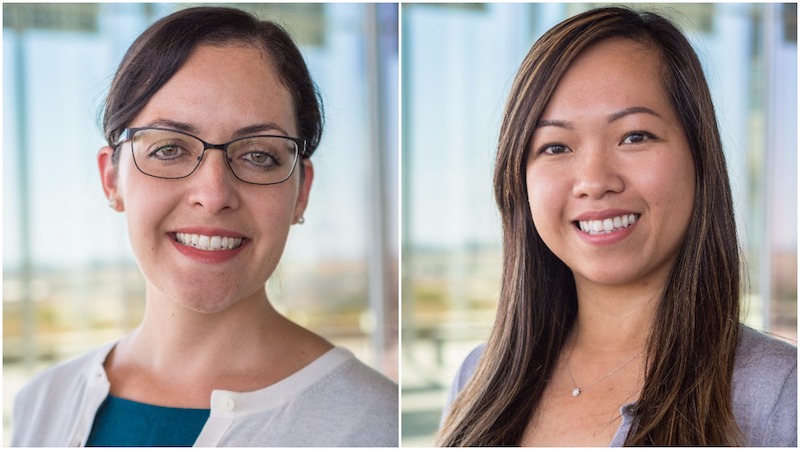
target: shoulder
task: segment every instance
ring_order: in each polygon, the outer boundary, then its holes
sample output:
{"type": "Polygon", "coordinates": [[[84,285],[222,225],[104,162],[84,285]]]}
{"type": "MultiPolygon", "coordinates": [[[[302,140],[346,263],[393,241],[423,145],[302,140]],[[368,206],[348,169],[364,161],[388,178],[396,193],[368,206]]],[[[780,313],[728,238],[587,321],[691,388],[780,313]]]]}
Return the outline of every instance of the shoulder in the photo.
{"type": "Polygon", "coordinates": [[[77,357],[50,367],[35,375],[32,379],[17,395],[17,403],[22,403],[38,398],[45,398],[54,393],[62,392],[67,389],[74,389],[87,382],[91,375],[92,369],[101,365],[112,346],[108,344],[102,347],[77,357]]]}
{"type": "Polygon", "coordinates": [[[340,422],[340,426],[354,426],[368,433],[386,432],[396,439],[398,420],[398,386],[386,377],[364,364],[348,351],[341,349],[334,349],[342,351],[344,358],[341,365],[318,385],[314,397],[329,404],[333,411],[337,411],[333,423],[340,422]]]}
{"type": "Polygon", "coordinates": [[[732,397],[735,416],[750,445],[763,446],[778,446],[795,445],[797,441],[797,347],[743,326],[740,341],[737,348],[732,387],[732,397]]]}
{"type": "Polygon", "coordinates": [[[354,401],[361,404],[367,402],[377,408],[384,408],[396,410],[398,403],[398,386],[392,381],[360,361],[348,351],[341,349],[337,350],[342,350],[343,360],[338,369],[331,372],[329,376],[322,383],[332,388],[332,392],[340,396],[342,401],[354,401]]]}
{"type": "Polygon", "coordinates": [[[476,347],[469,353],[461,364],[454,378],[451,388],[447,397],[446,403],[440,420],[444,420],[448,413],[452,404],[458,395],[470,381],[485,350],[486,344],[484,343],[476,347]]]}
{"type": "Polygon", "coordinates": [[[49,368],[37,374],[15,397],[12,415],[12,445],[67,445],[59,440],[64,439],[72,421],[77,420],[78,411],[88,392],[96,388],[105,389],[107,380],[102,370],[102,362],[114,344],[108,344],[100,348],[49,368]],[[52,438],[59,439],[58,443],[47,441],[52,438]]]}
{"type": "Polygon", "coordinates": [[[472,350],[463,361],[456,375],[453,385],[453,389],[451,393],[452,397],[454,398],[456,394],[462,390],[471,379],[477,367],[479,361],[485,350],[485,344],[481,344],[472,350]]]}
{"type": "Polygon", "coordinates": [[[742,331],[739,344],[737,348],[736,363],[737,368],[755,367],[764,362],[774,363],[785,370],[796,367],[797,355],[797,348],[794,346],[742,325],[742,331]]]}
{"type": "Polygon", "coordinates": [[[284,418],[295,417],[285,426],[293,445],[312,446],[324,445],[356,447],[398,446],[398,416],[399,394],[397,384],[360,361],[348,350],[336,347],[312,365],[320,375],[314,382],[307,384],[306,388],[284,410],[284,418]],[[301,442],[297,442],[298,436],[294,431],[298,423],[302,423],[309,429],[317,430],[311,435],[301,438],[301,442]]]}
{"type": "Polygon", "coordinates": [[[797,348],[787,343],[771,337],[747,327],[743,327],[736,353],[733,378],[734,387],[742,389],[759,390],[763,393],[780,391],[793,375],[796,379],[797,357],[797,348]]]}

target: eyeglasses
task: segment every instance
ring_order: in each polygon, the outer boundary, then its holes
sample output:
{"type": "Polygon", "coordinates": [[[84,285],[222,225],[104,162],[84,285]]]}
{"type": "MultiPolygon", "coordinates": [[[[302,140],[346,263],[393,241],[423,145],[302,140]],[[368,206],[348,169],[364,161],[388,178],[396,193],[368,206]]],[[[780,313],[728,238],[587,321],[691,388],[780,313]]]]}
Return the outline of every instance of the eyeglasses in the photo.
{"type": "Polygon", "coordinates": [[[240,138],[224,144],[210,144],[192,135],[174,130],[155,128],[127,128],[122,131],[117,148],[129,141],[134,162],[139,171],[153,177],[165,179],[178,179],[190,176],[201,163],[207,149],[225,151],[227,164],[236,178],[250,184],[266,185],[282,183],[291,176],[300,156],[305,156],[306,141],[298,138],[274,135],[263,135],[240,138]]]}

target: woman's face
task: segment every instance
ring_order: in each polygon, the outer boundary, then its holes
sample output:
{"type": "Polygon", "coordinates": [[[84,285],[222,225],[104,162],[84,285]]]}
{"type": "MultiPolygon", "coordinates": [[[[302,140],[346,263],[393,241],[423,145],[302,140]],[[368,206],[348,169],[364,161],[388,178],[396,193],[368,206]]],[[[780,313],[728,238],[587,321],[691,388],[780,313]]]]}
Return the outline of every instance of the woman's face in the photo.
{"type": "MultiPolygon", "coordinates": [[[[136,168],[128,145],[122,145],[118,168],[111,164],[111,148],[100,150],[99,163],[106,195],[117,200],[117,210],[126,211],[131,244],[136,259],[148,283],[148,294],[167,296],[190,310],[202,312],[220,312],[241,299],[254,296],[263,299],[265,282],[273,272],[282,253],[290,226],[302,215],[307,201],[313,174],[310,162],[299,163],[288,181],[273,185],[251,185],[238,180],[226,164],[223,151],[208,150],[200,165],[191,176],[181,179],[158,179],[143,174],[136,168]],[[213,244],[215,237],[241,239],[241,245],[225,250],[204,250],[180,242],[176,233],[206,235],[213,244]]],[[[255,47],[239,45],[221,47],[204,45],[197,47],[185,64],[150,100],[129,126],[183,129],[207,142],[219,144],[241,137],[262,134],[275,134],[297,137],[297,129],[291,96],[280,81],[268,57],[255,47]]]]}
{"type": "Polygon", "coordinates": [[[593,285],[663,288],[691,219],[695,190],[695,169],[686,136],[661,84],[659,53],[654,49],[627,39],[609,39],[589,48],[578,57],[559,82],[537,125],[529,151],[526,171],[528,196],[534,224],[546,245],[573,271],[578,287],[593,285]]]}

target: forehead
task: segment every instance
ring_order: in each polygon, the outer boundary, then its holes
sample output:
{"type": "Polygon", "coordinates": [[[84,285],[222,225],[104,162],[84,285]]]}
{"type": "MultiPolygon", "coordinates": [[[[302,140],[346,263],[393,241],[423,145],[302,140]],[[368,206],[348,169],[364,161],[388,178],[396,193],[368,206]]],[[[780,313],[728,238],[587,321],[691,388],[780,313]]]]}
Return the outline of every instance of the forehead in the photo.
{"type": "Polygon", "coordinates": [[[134,121],[134,126],[141,126],[154,119],[167,119],[190,124],[201,130],[239,128],[253,124],[267,122],[274,123],[291,133],[296,133],[294,106],[288,91],[282,82],[269,55],[257,47],[243,44],[231,44],[222,46],[201,45],[194,49],[185,63],[175,74],[149,101],[134,121]]]}
{"type": "Polygon", "coordinates": [[[634,103],[648,102],[657,104],[662,107],[670,107],[662,81],[662,59],[659,51],[655,46],[628,39],[618,38],[610,38],[602,41],[587,48],[577,56],[558,82],[555,90],[548,103],[545,112],[559,106],[578,106],[587,107],[594,104],[603,104],[610,108],[622,108],[634,103]]]}

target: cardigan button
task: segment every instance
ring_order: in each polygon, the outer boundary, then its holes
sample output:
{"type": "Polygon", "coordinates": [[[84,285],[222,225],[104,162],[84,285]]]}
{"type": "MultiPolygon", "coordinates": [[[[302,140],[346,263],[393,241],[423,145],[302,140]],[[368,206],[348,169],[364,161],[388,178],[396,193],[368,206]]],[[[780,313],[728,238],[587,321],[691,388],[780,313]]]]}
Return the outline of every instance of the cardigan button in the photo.
{"type": "Polygon", "coordinates": [[[235,409],[235,403],[233,399],[228,397],[222,399],[221,403],[221,407],[224,411],[231,412],[235,409]]]}

